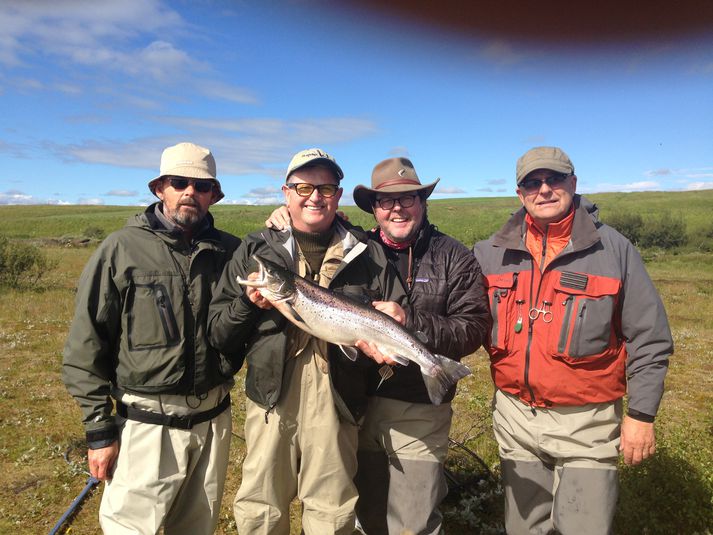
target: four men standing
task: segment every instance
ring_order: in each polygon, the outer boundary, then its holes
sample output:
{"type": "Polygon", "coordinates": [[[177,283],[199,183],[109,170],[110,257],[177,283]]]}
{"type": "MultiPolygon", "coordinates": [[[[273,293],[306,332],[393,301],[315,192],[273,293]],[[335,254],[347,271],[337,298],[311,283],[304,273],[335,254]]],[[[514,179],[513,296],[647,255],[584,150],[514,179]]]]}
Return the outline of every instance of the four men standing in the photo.
{"type": "Polygon", "coordinates": [[[495,236],[475,246],[474,255],[428,222],[426,201],[438,181],[423,186],[408,158],[390,158],[374,167],[371,188],[358,185],[353,194],[359,208],[374,214],[378,226],[367,234],[336,216],[343,172],[332,156],[317,148],[298,152],[289,164],[283,189],[291,227],[282,232],[268,228],[248,236],[230,260],[240,240],[214,229],[208,207],[223,196],[210,151],[186,142],[164,150],[160,174],[148,187],[162,200],[105,240],[82,273],[75,317],[65,349],[63,379],[83,410],[92,475],[107,481],[100,514],[103,530],[114,533],[210,533],[215,529],[227,464],[230,429],[229,393],[233,375],[247,358],[246,457],[234,507],[239,533],[288,533],[290,501],[297,496],[303,504],[303,529],[306,534],[353,533],[356,509],[362,529],[368,534],[439,533],[442,528],[438,507],[447,490],[443,474],[455,387],[441,406],[431,405],[418,366],[398,366],[372,344],[356,344],[369,359],[350,360],[337,348],[294,327],[253,288],[243,288],[236,279],[257,277],[256,254],[330,289],[369,303],[419,334],[431,351],[459,361],[487,340],[494,383],[493,424],[501,452],[508,533],[609,533],[616,501],[617,446],[628,463],[637,463],[655,452],[653,427],[672,344],[663,306],[632,244],[598,220],[596,207],[577,194],[573,164],[559,147],[537,147],[517,161],[517,192],[523,207],[495,236]],[[622,420],[622,397],[629,391],[628,415],[622,420]]]}

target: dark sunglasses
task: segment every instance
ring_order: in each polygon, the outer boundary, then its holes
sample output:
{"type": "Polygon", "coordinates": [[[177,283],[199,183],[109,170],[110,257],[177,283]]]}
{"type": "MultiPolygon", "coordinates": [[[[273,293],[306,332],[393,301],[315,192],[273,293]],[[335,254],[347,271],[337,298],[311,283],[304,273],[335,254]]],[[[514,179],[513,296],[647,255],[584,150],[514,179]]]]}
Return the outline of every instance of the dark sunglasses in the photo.
{"type": "Polygon", "coordinates": [[[532,193],[540,190],[543,183],[545,183],[551,188],[556,189],[562,187],[564,183],[571,175],[557,174],[546,177],[542,180],[532,178],[523,180],[519,185],[520,189],[527,193],[532,193]]]}
{"type": "Polygon", "coordinates": [[[180,191],[185,190],[192,183],[194,190],[200,193],[207,193],[213,190],[214,182],[208,179],[192,179],[180,177],[168,177],[168,182],[175,190],[180,191]]]}
{"type": "Polygon", "coordinates": [[[407,208],[412,207],[415,203],[415,199],[419,196],[414,194],[404,195],[396,198],[394,197],[387,197],[379,199],[375,201],[381,209],[386,210],[392,210],[397,202],[403,208],[407,208]]]}
{"type": "Polygon", "coordinates": [[[335,184],[324,184],[316,186],[308,183],[287,183],[286,187],[295,191],[300,197],[307,197],[311,196],[315,189],[316,189],[321,196],[325,198],[330,198],[334,196],[339,189],[339,186],[335,184]]]}

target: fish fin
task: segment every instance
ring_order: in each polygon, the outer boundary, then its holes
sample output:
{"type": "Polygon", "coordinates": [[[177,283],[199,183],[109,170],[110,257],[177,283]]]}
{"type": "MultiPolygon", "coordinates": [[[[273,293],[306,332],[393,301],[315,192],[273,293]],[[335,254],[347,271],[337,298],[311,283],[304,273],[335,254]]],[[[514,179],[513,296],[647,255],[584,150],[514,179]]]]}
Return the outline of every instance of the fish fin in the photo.
{"type": "Polygon", "coordinates": [[[422,371],[424,382],[431,402],[435,405],[440,405],[448,391],[458,380],[471,374],[471,370],[462,363],[449,359],[441,355],[434,355],[438,363],[433,369],[435,373],[430,375],[422,371]]]}
{"type": "Polygon", "coordinates": [[[392,354],[387,356],[392,359],[392,360],[403,366],[408,366],[410,362],[409,359],[401,355],[397,354],[392,354]]]}
{"type": "Polygon", "coordinates": [[[413,333],[414,335],[419,341],[425,345],[428,345],[429,342],[428,337],[423,331],[418,330],[413,333]]]}
{"type": "Polygon", "coordinates": [[[341,345],[337,346],[339,347],[346,357],[355,362],[358,356],[358,350],[353,346],[348,346],[341,345]]]}
{"type": "Polygon", "coordinates": [[[290,314],[295,321],[301,324],[305,324],[304,320],[301,317],[294,308],[291,302],[285,300],[284,304],[287,309],[288,309],[290,314]]]}

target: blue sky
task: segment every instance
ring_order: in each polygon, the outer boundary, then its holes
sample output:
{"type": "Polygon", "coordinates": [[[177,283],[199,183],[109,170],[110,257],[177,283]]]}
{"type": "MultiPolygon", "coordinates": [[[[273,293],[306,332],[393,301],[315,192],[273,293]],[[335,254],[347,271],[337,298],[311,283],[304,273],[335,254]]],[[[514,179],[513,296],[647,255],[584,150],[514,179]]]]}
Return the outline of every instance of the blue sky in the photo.
{"type": "Polygon", "coordinates": [[[163,2],[158,0],[81,1],[8,0],[0,4],[0,204],[147,204],[153,200],[145,184],[157,174],[161,149],[180,141],[193,141],[213,150],[227,203],[268,204],[280,202],[284,168],[294,152],[317,145],[334,155],[345,171],[343,203],[350,204],[353,186],[369,183],[372,167],[382,159],[397,155],[410,156],[423,183],[442,178],[433,198],[513,196],[515,160],[535,145],[558,145],[566,150],[576,166],[579,192],[713,189],[713,31],[658,41],[631,41],[574,45],[519,40],[499,35],[471,35],[427,28],[396,17],[374,16],[324,0],[163,2]]]}

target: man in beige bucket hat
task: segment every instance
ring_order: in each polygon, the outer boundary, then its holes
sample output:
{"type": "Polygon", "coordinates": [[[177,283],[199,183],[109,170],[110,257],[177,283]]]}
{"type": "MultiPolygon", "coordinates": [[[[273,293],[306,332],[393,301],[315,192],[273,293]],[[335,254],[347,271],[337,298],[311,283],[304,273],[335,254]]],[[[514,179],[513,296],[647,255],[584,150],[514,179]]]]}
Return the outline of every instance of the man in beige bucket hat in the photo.
{"type": "Polygon", "coordinates": [[[571,159],[560,147],[535,147],[516,160],[517,194],[523,206],[495,235],[475,245],[474,252],[483,269],[491,306],[492,326],[486,346],[491,358],[491,370],[496,389],[493,402],[493,428],[498,442],[505,499],[505,526],[508,534],[551,533],[590,535],[612,533],[618,491],[617,468],[620,451],[626,464],[637,464],[655,452],[654,418],[663,394],[664,379],[673,345],[663,304],[634,246],[614,229],[599,222],[597,206],[576,193],[577,179],[571,159]],[[628,395],[627,415],[623,415],[623,396],[628,395]]]}
{"type": "Polygon", "coordinates": [[[227,466],[231,432],[230,391],[233,375],[243,363],[240,354],[221,354],[206,342],[206,321],[211,295],[224,266],[241,240],[215,228],[208,207],[223,197],[212,152],[192,143],[181,143],[163,150],[159,176],[149,181],[149,189],[160,199],[104,240],[84,269],[78,285],[76,310],[64,351],[63,380],[81,408],[87,440],[89,469],[93,477],[106,481],[100,509],[100,523],[105,533],[129,533],[212,534],[217,524],[227,466]]]}
{"type": "MultiPolygon", "coordinates": [[[[407,157],[385,159],[374,167],[370,187],[359,185],[354,190],[354,200],[361,209],[374,215],[377,225],[369,234],[371,238],[381,244],[390,263],[399,274],[407,295],[401,307],[395,303],[375,303],[376,307],[403,323],[409,331],[420,332],[428,348],[435,353],[457,360],[472,353],[484,342],[488,323],[488,309],[479,266],[469,250],[461,243],[437,230],[427,219],[427,200],[439,180],[422,184],[411,161],[407,157]]],[[[376,349],[360,342],[359,347],[379,364],[372,369],[368,383],[369,403],[359,438],[357,485],[360,497],[357,506],[357,516],[364,531],[370,535],[411,533],[436,534],[441,532],[443,519],[438,506],[448,491],[443,471],[452,416],[451,401],[455,393],[455,386],[439,406],[431,404],[419,367],[414,364],[398,366],[376,349]]]]}

